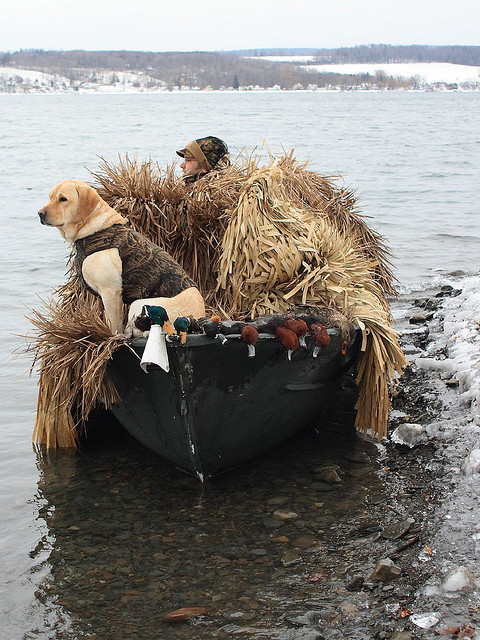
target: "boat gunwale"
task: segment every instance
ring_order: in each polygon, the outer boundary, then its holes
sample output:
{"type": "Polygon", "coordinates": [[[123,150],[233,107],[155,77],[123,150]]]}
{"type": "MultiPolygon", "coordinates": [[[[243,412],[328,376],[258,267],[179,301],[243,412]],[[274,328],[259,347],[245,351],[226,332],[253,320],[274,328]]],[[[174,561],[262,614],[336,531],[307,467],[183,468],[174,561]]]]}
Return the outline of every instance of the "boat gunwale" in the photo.
{"type": "MultiPolygon", "coordinates": [[[[166,341],[167,347],[195,347],[204,346],[210,344],[215,344],[218,340],[202,334],[187,334],[186,344],[180,345],[180,335],[170,335],[166,334],[166,341]]],[[[149,337],[139,337],[131,339],[130,346],[133,348],[144,348],[149,337]]],[[[274,340],[278,340],[277,336],[267,333],[259,333],[258,338],[258,342],[264,342],[274,340]]],[[[237,333],[233,334],[220,334],[225,337],[227,341],[237,342],[241,340],[241,335],[237,333]]],[[[340,329],[336,327],[326,329],[328,334],[333,336],[340,333],[340,329]]],[[[356,333],[359,329],[354,327],[356,333]]],[[[312,334],[308,332],[307,337],[312,334]]],[[[351,342],[354,342],[354,337],[351,342]]]]}

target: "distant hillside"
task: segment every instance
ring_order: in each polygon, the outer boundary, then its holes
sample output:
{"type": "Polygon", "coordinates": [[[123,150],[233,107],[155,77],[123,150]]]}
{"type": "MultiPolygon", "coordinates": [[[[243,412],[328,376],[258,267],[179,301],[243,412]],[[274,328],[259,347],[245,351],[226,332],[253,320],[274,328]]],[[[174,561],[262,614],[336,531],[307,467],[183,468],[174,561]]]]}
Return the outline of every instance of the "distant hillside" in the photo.
{"type": "MultiPolygon", "coordinates": [[[[348,75],[324,70],[302,68],[293,62],[277,62],[260,59],[265,56],[311,56],[311,64],[341,63],[444,62],[480,66],[480,47],[449,47],[370,45],[350,48],[329,49],[261,49],[230,52],[178,52],[88,51],[78,50],[68,51],[22,50],[12,53],[0,53],[0,67],[28,70],[63,78],[71,86],[77,88],[86,84],[99,83],[99,76],[111,75],[109,82],[113,85],[119,81],[115,74],[134,74],[142,77],[136,82],[148,89],[159,87],[170,89],[185,88],[195,89],[256,88],[300,89],[309,87],[328,88],[400,88],[417,87],[414,80],[399,77],[386,79],[384,74],[357,73],[348,75]]],[[[8,90],[13,81],[18,85],[24,81],[7,78],[4,90],[8,90]]]]}
{"type": "Polygon", "coordinates": [[[212,88],[250,86],[270,87],[276,85],[282,88],[292,88],[298,84],[314,83],[321,80],[320,74],[312,73],[290,65],[283,65],[273,62],[248,59],[232,53],[183,52],[159,53],[120,51],[62,51],[22,50],[11,54],[0,54],[0,66],[28,69],[64,76],[74,82],[92,79],[93,71],[141,72],[171,87],[184,87],[212,88]]]}
{"type": "Polygon", "coordinates": [[[236,55],[251,56],[314,56],[317,63],[347,64],[362,63],[397,63],[420,62],[440,62],[465,65],[480,66],[480,47],[456,45],[452,46],[406,45],[373,44],[329,49],[257,49],[233,51],[236,55]]]}

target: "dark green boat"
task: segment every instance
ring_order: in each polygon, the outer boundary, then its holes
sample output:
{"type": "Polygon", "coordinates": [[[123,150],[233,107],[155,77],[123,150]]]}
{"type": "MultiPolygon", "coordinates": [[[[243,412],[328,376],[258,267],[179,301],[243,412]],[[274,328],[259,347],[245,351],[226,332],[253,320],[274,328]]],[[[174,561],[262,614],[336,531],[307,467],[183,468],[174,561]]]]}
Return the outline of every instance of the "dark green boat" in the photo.
{"type": "Polygon", "coordinates": [[[311,336],[307,335],[307,348],[298,348],[288,361],[285,349],[273,335],[261,334],[256,345],[256,357],[248,357],[247,348],[238,335],[228,335],[226,344],[203,335],[188,335],[185,346],[175,337],[166,344],[170,368],[168,373],[154,365],[149,365],[147,374],[139,365],[147,339],[133,340],[131,349],[124,346],[117,350],[110,366],[110,373],[122,399],[112,410],[116,418],[137,440],[182,470],[197,476],[202,480],[239,465],[296,433],[320,415],[341,383],[344,375],[357,361],[361,343],[361,333],[358,329],[348,347],[343,348],[339,329],[329,329],[330,341],[314,358],[311,336]]]}

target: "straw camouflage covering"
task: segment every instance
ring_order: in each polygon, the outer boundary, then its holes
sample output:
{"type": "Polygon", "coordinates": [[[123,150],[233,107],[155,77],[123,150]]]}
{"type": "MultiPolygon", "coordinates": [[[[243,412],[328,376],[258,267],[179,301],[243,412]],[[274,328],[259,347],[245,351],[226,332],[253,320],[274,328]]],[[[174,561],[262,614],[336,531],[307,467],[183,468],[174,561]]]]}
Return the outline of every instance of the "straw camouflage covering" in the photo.
{"type": "MultiPolygon", "coordinates": [[[[390,405],[389,386],[394,384],[406,363],[391,324],[387,296],[395,293],[388,250],[381,236],[372,231],[356,210],[357,202],[352,192],[336,186],[333,179],[323,177],[298,163],[291,152],[261,168],[256,158],[240,156],[234,164],[223,163],[194,183],[187,184],[175,176],[174,166],[162,171],[150,161],[141,164],[126,157],[113,166],[102,160],[99,171],[93,174],[100,195],[130,221],[132,225],[176,259],[198,284],[211,311],[231,319],[250,318],[267,313],[285,312],[300,305],[330,308],[330,326],[341,326],[347,320],[356,322],[364,332],[363,352],[358,368],[357,428],[380,436],[385,436],[390,405]]],[[[40,365],[39,415],[35,435],[37,443],[63,447],[61,433],[72,428],[73,422],[66,417],[69,409],[82,420],[86,419],[96,397],[108,408],[115,399],[115,392],[103,374],[112,351],[125,341],[95,331],[84,324],[78,329],[77,317],[88,317],[93,297],[81,291],[76,274],[71,270],[69,281],[61,288],[55,303],[50,303],[45,314],[37,312],[33,321],[37,329],[36,355],[40,365]],[[55,414],[56,426],[50,426],[52,413],[44,405],[54,399],[52,379],[58,392],[65,359],[75,358],[74,380],[65,380],[61,395],[63,402],[55,414]],[[63,329],[60,342],[54,329],[58,323],[63,329]],[[88,337],[88,345],[78,338],[79,329],[88,337]],[[94,370],[95,357],[100,364],[94,370]],[[81,375],[84,386],[78,384],[81,375]]],[[[98,318],[104,331],[107,326],[98,318]]]]}

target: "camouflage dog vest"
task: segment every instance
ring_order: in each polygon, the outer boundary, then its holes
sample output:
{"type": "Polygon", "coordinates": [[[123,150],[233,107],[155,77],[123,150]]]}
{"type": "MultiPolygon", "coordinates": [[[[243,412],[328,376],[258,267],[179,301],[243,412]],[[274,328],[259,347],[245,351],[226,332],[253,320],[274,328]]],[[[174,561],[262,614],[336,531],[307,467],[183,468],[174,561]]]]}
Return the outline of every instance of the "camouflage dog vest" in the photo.
{"type": "Polygon", "coordinates": [[[124,225],[117,224],[107,229],[99,231],[75,242],[76,254],[74,260],[74,264],[77,275],[83,284],[96,295],[99,295],[89,287],[83,278],[82,269],[83,262],[86,257],[98,251],[117,247],[122,263],[122,295],[124,303],[131,304],[135,299],[157,297],[173,297],[188,288],[197,286],[180,265],[168,254],[141,234],[124,225]]]}

